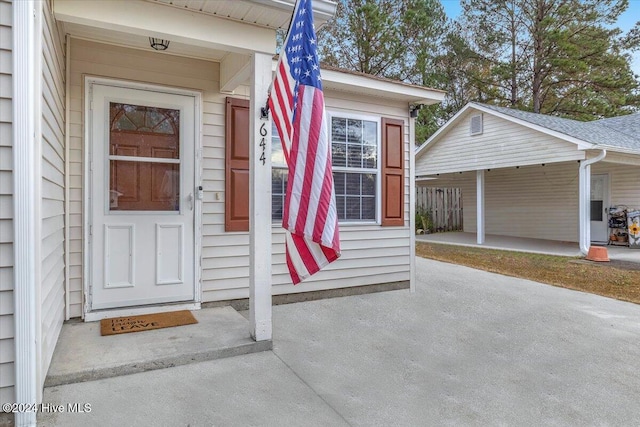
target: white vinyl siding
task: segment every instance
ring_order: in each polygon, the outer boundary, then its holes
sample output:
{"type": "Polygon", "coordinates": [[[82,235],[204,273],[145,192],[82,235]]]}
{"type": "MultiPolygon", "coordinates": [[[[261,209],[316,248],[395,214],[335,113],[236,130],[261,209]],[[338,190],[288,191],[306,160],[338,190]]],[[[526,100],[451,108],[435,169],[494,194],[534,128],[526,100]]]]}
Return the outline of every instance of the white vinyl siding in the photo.
{"type": "Polygon", "coordinates": [[[64,319],[65,299],[64,269],[65,265],[64,252],[64,238],[65,181],[64,174],[65,168],[64,151],[65,141],[64,135],[65,127],[65,57],[64,38],[59,30],[51,12],[51,0],[43,4],[42,73],[42,97],[41,104],[42,112],[41,129],[42,133],[41,202],[42,227],[41,232],[41,288],[40,292],[41,310],[41,372],[46,375],[64,319]]]}
{"type": "Polygon", "coordinates": [[[203,206],[203,226],[205,230],[217,221],[224,227],[224,208],[222,202],[215,202],[212,190],[224,193],[224,149],[215,149],[223,146],[224,134],[224,97],[216,93],[218,84],[218,65],[213,63],[89,42],[73,38],[71,45],[71,138],[70,167],[71,207],[70,230],[71,239],[70,252],[70,299],[71,317],[78,317],[82,314],[83,268],[83,220],[84,149],[83,120],[84,110],[83,87],[83,75],[92,75],[200,90],[204,93],[203,146],[203,184],[205,191],[205,202],[203,206]],[[222,177],[213,177],[209,170],[222,168],[222,177]]]}
{"type": "MultiPolygon", "coordinates": [[[[219,67],[217,63],[107,45],[73,39],[71,51],[71,208],[71,317],[81,316],[83,258],[82,253],[82,239],[83,157],[83,75],[94,75],[199,90],[203,92],[203,176],[204,200],[202,214],[202,285],[204,302],[249,297],[249,234],[245,232],[225,232],[224,223],[225,131],[225,94],[218,93],[219,79],[219,67]]],[[[402,103],[388,105],[381,99],[339,93],[325,90],[325,100],[329,111],[351,115],[371,115],[405,120],[405,227],[383,227],[376,225],[345,225],[341,227],[343,257],[298,287],[291,286],[284,258],[284,234],[278,225],[273,226],[273,294],[278,294],[409,280],[410,253],[409,206],[409,148],[407,105],[402,103]]],[[[232,97],[246,99],[249,89],[241,86],[232,97]]]]}
{"type": "MultiPolygon", "coordinates": [[[[574,242],[578,242],[578,162],[566,162],[542,166],[538,165],[516,168],[493,169],[489,172],[485,172],[485,219],[486,233],[491,234],[574,242]]],[[[592,174],[610,174],[610,194],[611,204],[640,208],[640,189],[637,184],[640,180],[640,167],[601,162],[593,165],[591,170],[592,174]]],[[[454,187],[461,188],[464,217],[464,232],[476,232],[476,180],[475,173],[467,172],[462,174],[446,174],[433,181],[425,182],[419,185],[434,187],[454,187]]]]}
{"type": "MultiPolygon", "coordinates": [[[[335,117],[352,117],[364,116],[383,117],[404,120],[405,203],[404,212],[405,225],[401,227],[384,227],[377,225],[350,225],[346,223],[340,223],[341,258],[328,266],[298,286],[291,285],[288,271],[285,262],[284,233],[279,225],[274,226],[273,243],[273,294],[283,294],[335,288],[404,281],[409,281],[410,255],[409,202],[409,150],[414,148],[409,141],[407,110],[407,105],[399,102],[394,104],[381,99],[339,92],[325,89],[325,101],[327,110],[335,117]]],[[[236,297],[246,296],[246,291],[236,297]]]]}
{"type": "Polygon", "coordinates": [[[13,206],[12,199],[13,185],[12,118],[13,114],[12,105],[12,69],[13,65],[12,50],[12,1],[0,0],[0,402],[14,402],[14,371],[15,349],[14,345],[13,292],[13,206]]]}
{"type": "MultiPolygon", "coordinates": [[[[337,116],[370,115],[400,119],[405,119],[405,227],[382,227],[378,225],[357,225],[341,224],[340,231],[342,257],[298,286],[292,286],[285,262],[284,233],[277,221],[273,227],[273,295],[284,294],[409,280],[410,247],[409,216],[409,143],[406,106],[400,103],[390,106],[379,99],[341,93],[325,90],[325,101],[327,109],[337,116]]],[[[215,224],[206,225],[206,213],[203,228],[203,301],[213,301],[248,297],[248,277],[249,233],[224,233],[224,209],[222,204],[215,203],[217,210],[209,215],[217,219],[215,224]]],[[[220,170],[203,171],[219,177],[218,192],[223,192],[224,165],[220,164],[220,170]]],[[[224,151],[221,146],[217,151],[223,159],[224,151]]],[[[213,195],[205,195],[205,200],[214,199],[213,195]]]]}
{"type": "Polygon", "coordinates": [[[609,190],[611,205],[624,205],[633,209],[640,209],[640,172],[640,165],[636,166],[616,164],[605,162],[599,162],[591,166],[591,174],[600,174],[607,173],[609,176],[609,190]]]}
{"type": "Polygon", "coordinates": [[[469,135],[470,117],[477,112],[471,108],[468,113],[460,118],[447,132],[431,142],[434,146],[425,148],[416,159],[416,176],[484,169],[494,169],[518,165],[529,165],[585,159],[584,151],[578,151],[576,145],[486,113],[483,114],[483,133],[479,135],[469,135]]]}
{"type": "MultiPolygon", "coordinates": [[[[70,231],[71,243],[70,256],[71,317],[79,317],[82,313],[83,269],[83,231],[84,151],[83,118],[84,112],[83,75],[92,75],[197,90],[203,92],[203,111],[202,142],[203,148],[202,173],[204,196],[202,220],[203,264],[216,266],[209,273],[203,272],[203,289],[208,290],[219,284],[209,278],[225,268],[216,262],[209,262],[210,258],[218,256],[232,261],[237,258],[248,264],[241,255],[248,257],[248,235],[245,242],[234,234],[224,233],[224,177],[225,171],[224,148],[224,129],[225,95],[218,93],[219,67],[217,63],[180,57],[147,51],[137,50],[73,39],[71,45],[71,127],[70,168],[71,206],[70,231]]],[[[248,92],[247,88],[240,88],[239,92],[248,92]]]]}

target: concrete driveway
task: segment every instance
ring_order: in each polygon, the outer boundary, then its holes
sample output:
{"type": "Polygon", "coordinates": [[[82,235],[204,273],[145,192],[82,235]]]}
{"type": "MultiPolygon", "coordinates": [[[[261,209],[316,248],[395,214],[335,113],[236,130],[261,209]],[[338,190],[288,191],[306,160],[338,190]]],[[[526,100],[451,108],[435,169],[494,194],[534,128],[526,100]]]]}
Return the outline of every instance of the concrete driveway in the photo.
{"type": "Polygon", "coordinates": [[[80,426],[142,425],[165,426],[314,426],[537,425],[640,425],[640,306],[453,265],[417,258],[418,284],[416,293],[398,291],[293,304],[274,307],[274,347],[271,351],[84,383],[46,388],[44,401],[51,404],[90,403],[91,413],[40,414],[39,425],[80,426]]]}

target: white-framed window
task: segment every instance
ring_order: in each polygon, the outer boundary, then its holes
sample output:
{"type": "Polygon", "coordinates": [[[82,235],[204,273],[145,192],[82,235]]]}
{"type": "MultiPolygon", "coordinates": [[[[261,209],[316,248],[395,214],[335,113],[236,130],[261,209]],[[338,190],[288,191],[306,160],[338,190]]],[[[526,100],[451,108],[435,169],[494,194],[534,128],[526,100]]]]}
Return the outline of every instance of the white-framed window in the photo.
{"type": "Polygon", "coordinates": [[[272,152],[271,156],[272,164],[272,221],[282,221],[288,174],[288,169],[285,160],[281,140],[279,137],[275,124],[272,124],[272,152]]]}
{"type": "MultiPolygon", "coordinates": [[[[380,177],[380,118],[352,115],[341,113],[328,113],[329,133],[332,150],[332,163],[338,218],[341,223],[379,223],[380,177]]],[[[274,221],[281,221],[287,182],[287,171],[280,139],[274,126],[272,142],[272,217],[274,221]]]]}

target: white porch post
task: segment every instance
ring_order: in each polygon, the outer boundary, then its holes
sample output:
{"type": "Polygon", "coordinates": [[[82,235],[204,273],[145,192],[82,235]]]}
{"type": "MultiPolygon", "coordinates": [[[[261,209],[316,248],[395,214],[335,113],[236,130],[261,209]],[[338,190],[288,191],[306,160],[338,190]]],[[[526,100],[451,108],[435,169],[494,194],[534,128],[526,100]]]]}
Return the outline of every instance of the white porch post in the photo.
{"type": "MultiPolygon", "coordinates": [[[[38,8],[35,1],[26,0],[13,2],[13,166],[13,195],[14,213],[13,217],[14,233],[14,282],[15,366],[15,403],[32,404],[38,403],[38,362],[37,311],[38,297],[36,285],[38,259],[35,247],[38,243],[36,238],[38,229],[36,167],[37,143],[36,102],[39,98],[37,88],[39,50],[37,52],[38,22],[38,8]]],[[[16,412],[15,421],[16,426],[36,426],[36,412],[16,412]]]]}
{"type": "Polygon", "coordinates": [[[251,336],[257,341],[270,340],[272,336],[272,260],[271,179],[271,121],[260,119],[260,110],[267,102],[267,92],[272,79],[272,59],[270,54],[254,53],[251,57],[250,130],[250,196],[250,295],[249,299],[251,336]]]}
{"type": "Polygon", "coordinates": [[[476,195],[477,217],[477,244],[481,245],[484,244],[485,238],[485,196],[484,192],[485,184],[485,179],[484,170],[478,170],[476,174],[476,180],[477,188],[476,195]]]}

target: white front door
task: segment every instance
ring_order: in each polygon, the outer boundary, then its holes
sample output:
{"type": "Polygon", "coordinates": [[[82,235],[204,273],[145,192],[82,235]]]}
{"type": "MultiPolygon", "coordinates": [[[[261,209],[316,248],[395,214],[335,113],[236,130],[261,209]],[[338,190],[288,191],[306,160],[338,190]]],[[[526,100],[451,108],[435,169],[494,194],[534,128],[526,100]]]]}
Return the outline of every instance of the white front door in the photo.
{"type": "Polygon", "coordinates": [[[195,121],[196,101],[194,96],[166,93],[92,82],[89,90],[90,104],[89,189],[90,295],[89,304],[90,310],[104,309],[183,301],[195,301],[194,258],[195,121]]]}
{"type": "Polygon", "coordinates": [[[591,175],[591,181],[590,204],[590,216],[591,242],[608,242],[608,217],[607,213],[609,194],[609,179],[608,175],[591,175]]]}

